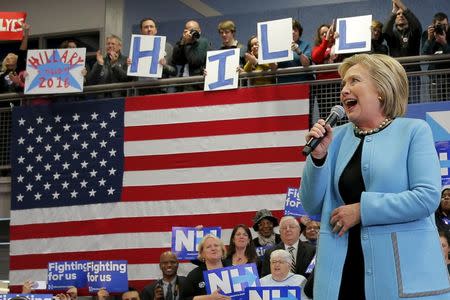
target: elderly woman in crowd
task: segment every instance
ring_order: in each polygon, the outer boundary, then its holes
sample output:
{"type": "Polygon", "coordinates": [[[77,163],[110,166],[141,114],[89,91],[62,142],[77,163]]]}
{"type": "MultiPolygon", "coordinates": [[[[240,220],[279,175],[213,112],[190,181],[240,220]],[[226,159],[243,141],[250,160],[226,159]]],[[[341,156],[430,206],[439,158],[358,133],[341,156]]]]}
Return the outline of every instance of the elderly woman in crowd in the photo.
{"type": "Polygon", "coordinates": [[[231,234],[227,257],[227,262],[232,265],[235,265],[251,263],[257,263],[257,256],[254,244],[253,245],[252,236],[250,230],[245,224],[240,224],[235,226],[231,234]]]}
{"type": "Polygon", "coordinates": [[[258,235],[253,241],[255,247],[273,246],[281,242],[280,235],[274,232],[274,227],[278,227],[279,223],[278,219],[272,215],[270,211],[266,209],[261,210],[257,211],[255,216],[253,219],[253,228],[258,235]]]}
{"type": "Polygon", "coordinates": [[[322,138],[319,144],[307,159],[302,177],[301,196],[305,210],[311,215],[321,214],[321,226],[314,282],[314,299],[320,299],[420,299],[450,299],[450,284],[443,260],[433,215],[439,204],[440,184],[440,167],[430,127],[424,120],[402,118],[407,108],[408,94],[408,82],[405,70],[396,59],[380,54],[358,54],[345,60],[338,69],[342,79],[341,101],[350,122],[333,129],[321,118],[304,138],[322,138]]]}
{"type": "Polygon", "coordinates": [[[195,268],[188,273],[187,278],[192,284],[194,291],[194,300],[229,300],[230,297],[220,294],[218,290],[214,291],[211,295],[206,295],[205,282],[203,275],[203,271],[217,269],[229,266],[225,261],[226,249],[221,239],[209,233],[208,235],[204,236],[199,245],[199,254],[198,259],[202,262],[195,268]]]}
{"type": "Polygon", "coordinates": [[[441,196],[441,200],[438,208],[435,213],[435,218],[436,224],[439,230],[444,232],[449,235],[450,235],[450,189],[449,187],[442,189],[441,196]]]}
{"type": "Polygon", "coordinates": [[[270,256],[270,269],[271,273],[267,275],[260,279],[261,286],[294,286],[302,288],[302,292],[301,299],[309,299],[303,292],[303,288],[306,282],[305,277],[299,274],[295,274],[290,271],[292,262],[292,258],[291,254],[287,251],[283,249],[279,249],[273,251],[270,256]]]}

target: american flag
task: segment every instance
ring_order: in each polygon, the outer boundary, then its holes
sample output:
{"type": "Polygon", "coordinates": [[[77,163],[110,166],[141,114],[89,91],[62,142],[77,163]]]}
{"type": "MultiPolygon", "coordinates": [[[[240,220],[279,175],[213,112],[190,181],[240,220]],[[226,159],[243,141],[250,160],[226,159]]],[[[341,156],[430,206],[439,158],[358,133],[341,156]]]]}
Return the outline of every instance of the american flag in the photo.
{"type": "MultiPolygon", "coordinates": [[[[301,152],[309,122],[309,85],[285,85],[237,89],[229,91],[184,93],[154,96],[131,97],[124,99],[55,104],[47,106],[21,107],[13,109],[12,152],[12,193],[10,263],[10,279],[13,289],[27,280],[46,280],[47,263],[51,261],[96,260],[127,260],[130,285],[140,288],[161,276],[158,264],[160,253],[171,248],[171,226],[221,226],[224,241],[228,243],[231,230],[238,223],[251,224],[255,211],[266,207],[280,216],[284,209],[284,201],[287,187],[298,187],[304,162],[301,152]]],[[[178,273],[185,274],[194,266],[188,262],[182,262],[178,273]]]]}

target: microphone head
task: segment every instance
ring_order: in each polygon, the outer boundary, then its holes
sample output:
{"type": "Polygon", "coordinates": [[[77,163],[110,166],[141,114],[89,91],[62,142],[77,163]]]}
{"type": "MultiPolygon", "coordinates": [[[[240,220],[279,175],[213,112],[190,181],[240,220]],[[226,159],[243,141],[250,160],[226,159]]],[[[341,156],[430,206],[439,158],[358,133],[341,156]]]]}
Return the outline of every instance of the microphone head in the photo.
{"type": "Polygon", "coordinates": [[[330,113],[333,113],[337,115],[338,119],[342,119],[345,115],[345,111],[343,107],[340,105],[336,105],[331,109],[330,113]]]}

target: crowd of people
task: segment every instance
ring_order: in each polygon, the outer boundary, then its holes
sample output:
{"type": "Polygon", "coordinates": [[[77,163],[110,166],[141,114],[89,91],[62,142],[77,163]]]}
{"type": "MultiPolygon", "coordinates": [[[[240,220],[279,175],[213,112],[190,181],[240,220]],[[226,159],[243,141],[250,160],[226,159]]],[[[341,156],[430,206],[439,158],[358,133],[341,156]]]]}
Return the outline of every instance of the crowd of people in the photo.
{"type": "MultiPolygon", "coordinates": [[[[261,286],[293,286],[301,288],[301,299],[313,299],[313,292],[315,272],[316,247],[320,229],[320,223],[305,216],[298,218],[287,216],[282,217],[280,221],[267,209],[258,210],[253,220],[253,228],[256,233],[256,237],[252,238],[252,233],[246,224],[238,224],[233,228],[227,248],[221,239],[211,234],[204,236],[198,247],[198,259],[190,262],[195,266],[186,276],[178,275],[179,260],[176,254],[170,251],[161,252],[159,264],[161,272],[161,278],[148,284],[141,292],[132,287],[122,294],[122,300],[180,300],[184,299],[207,300],[229,300],[230,298],[217,290],[207,295],[203,271],[244,264],[255,263],[257,267],[261,286]],[[256,249],[263,246],[266,251],[262,255],[258,256],[256,249]],[[279,234],[274,230],[279,226],[279,234]]],[[[435,214],[435,219],[438,227],[444,260],[447,266],[450,279],[450,188],[446,188],[442,191],[440,205],[435,214]]],[[[354,269],[345,275],[352,279],[345,288],[352,299],[364,299],[364,295],[358,295],[358,286],[355,280],[358,269],[354,269]]],[[[80,300],[75,287],[69,287],[65,293],[60,293],[55,296],[60,300],[80,300]]],[[[102,288],[97,293],[98,300],[106,300],[110,298],[109,292],[102,288]]],[[[33,281],[26,281],[23,286],[22,294],[32,293],[33,281]]],[[[357,260],[358,256],[353,253],[348,259],[357,260]]],[[[350,299],[347,296],[339,296],[339,299],[350,299]]],[[[336,252],[335,248],[326,250],[336,252]]],[[[322,234],[328,235],[326,229],[322,234]]]]}
{"type": "MultiPolygon", "coordinates": [[[[394,57],[427,54],[450,53],[448,17],[443,13],[436,13],[431,24],[423,34],[420,22],[401,0],[393,0],[392,14],[385,27],[378,21],[374,21],[372,28],[374,42],[371,53],[347,57],[334,53],[334,44],[338,35],[333,24],[324,24],[318,27],[314,48],[301,39],[302,27],[295,19],[292,25],[294,60],[285,64],[259,65],[257,60],[259,41],[254,35],[248,40],[247,51],[241,50],[241,66],[243,71],[274,70],[279,67],[307,66],[314,64],[342,62],[337,72],[322,73],[319,79],[342,77],[342,87],[339,97],[350,122],[334,129],[320,118],[305,136],[305,140],[320,139],[306,161],[301,182],[300,196],[305,210],[311,215],[321,215],[321,223],[304,217],[299,220],[292,216],[285,216],[278,220],[266,208],[258,211],[253,220],[253,228],[257,234],[254,239],[248,225],[240,224],[234,227],[226,249],[224,241],[213,235],[205,235],[199,245],[197,260],[192,261],[195,267],[185,277],[178,274],[178,258],[174,252],[163,252],[159,258],[162,278],[145,287],[142,292],[132,291],[123,294],[123,300],[179,300],[183,299],[206,300],[230,300],[219,289],[207,294],[203,271],[255,262],[262,286],[298,286],[302,288],[302,299],[448,299],[450,292],[449,238],[450,234],[450,188],[441,189],[440,168],[431,130],[424,120],[403,118],[406,111],[410,84],[419,81],[420,77],[407,77],[406,70],[416,71],[414,66],[404,68],[394,57]],[[264,246],[265,253],[259,257],[256,250],[264,246]],[[396,151],[385,151],[394,145],[396,151]],[[273,229],[279,225],[279,234],[273,229]]],[[[203,74],[209,42],[202,36],[199,22],[191,20],[186,23],[182,37],[173,48],[166,44],[166,57],[160,61],[166,77],[174,76],[175,65],[181,66],[179,75],[193,76],[203,74]]],[[[126,70],[129,60],[121,54],[121,42],[119,37],[111,36],[107,38],[106,55],[98,51],[95,65],[85,73],[87,83],[103,83],[127,81],[126,70]]],[[[230,20],[219,23],[218,30],[223,42],[222,49],[244,48],[235,38],[236,25],[230,20]]],[[[157,33],[157,24],[152,18],[141,21],[141,33],[152,35],[157,33]]],[[[271,83],[269,78],[253,78],[252,85],[271,83]]],[[[292,75],[283,79],[288,82],[308,79],[292,75]]],[[[98,297],[103,299],[109,296],[107,290],[99,290],[98,297]]]]}
{"type": "MultiPolygon", "coordinates": [[[[392,0],[392,11],[385,25],[377,20],[372,20],[372,48],[370,53],[388,54],[393,57],[413,56],[423,54],[450,54],[449,40],[450,36],[447,14],[440,12],[435,14],[430,24],[423,33],[421,23],[411,10],[400,0],[392,0]]],[[[231,20],[226,20],[219,23],[217,29],[222,42],[218,49],[227,49],[238,48],[240,52],[240,72],[256,72],[274,70],[278,68],[305,67],[315,64],[339,63],[348,55],[336,54],[334,48],[336,39],[339,35],[334,24],[320,24],[312,45],[302,37],[303,28],[300,22],[294,19],[292,23],[292,41],[293,61],[268,64],[258,64],[258,54],[259,42],[257,36],[252,36],[248,39],[246,47],[236,39],[237,25],[231,20]]],[[[185,25],[180,39],[172,46],[168,41],[165,46],[165,57],[159,61],[163,68],[163,78],[203,75],[206,64],[207,50],[213,50],[209,41],[203,34],[199,22],[195,20],[189,20],[185,25]]],[[[105,54],[98,50],[94,66],[87,66],[85,73],[85,85],[125,82],[135,80],[152,80],[147,78],[127,77],[127,67],[131,62],[122,52],[122,39],[115,35],[106,37],[105,54]]],[[[26,52],[30,26],[24,23],[24,37],[18,53],[10,53],[3,60],[0,78],[0,92],[18,92],[23,90],[25,62],[24,50],[26,52]]],[[[339,78],[339,74],[335,72],[316,73],[304,72],[299,74],[278,77],[278,83],[293,82],[318,79],[339,78]]],[[[158,34],[157,21],[151,18],[145,18],[140,23],[140,34],[153,36],[158,34]]],[[[431,79],[435,97],[439,91],[448,91],[446,80],[434,75],[431,79]]],[[[271,84],[275,82],[275,77],[257,77],[250,80],[249,85],[271,84]]],[[[172,91],[167,89],[145,89],[143,93],[158,93],[172,91]]],[[[429,69],[448,68],[449,63],[442,64],[430,64],[429,69]]],[[[60,47],[78,47],[74,41],[64,41],[60,47]]],[[[202,90],[202,84],[186,87],[182,90],[202,90]]],[[[407,71],[419,71],[421,66],[406,66],[407,71]]],[[[416,84],[420,83],[420,76],[409,78],[416,84]]]]}

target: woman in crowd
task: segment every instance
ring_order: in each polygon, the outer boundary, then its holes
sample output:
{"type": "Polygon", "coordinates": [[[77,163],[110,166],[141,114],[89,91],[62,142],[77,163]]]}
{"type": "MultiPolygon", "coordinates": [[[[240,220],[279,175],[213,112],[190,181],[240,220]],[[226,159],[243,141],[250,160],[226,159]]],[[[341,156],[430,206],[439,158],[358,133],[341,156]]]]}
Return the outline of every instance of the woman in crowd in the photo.
{"type": "Polygon", "coordinates": [[[24,83],[24,76],[23,74],[26,68],[26,59],[28,44],[28,38],[31,27],[28,23],[23,23],[22,27],[23,33],[23,37],[21,42],[20,47],[15,53],[8,53],[4,59],[2,63],[0,74],[0,93],[9,92],[18,92],[23,91],[24,83]]]}
{"type": "MultiPolygon", "coordinates": [[[[256,36],[251,36],[247,44],[247,52],[245,53],[245,57],[246,63],[243,68],[245,72],[255,72],[270,71],[268,70],[274,71],[278,68],[276,63],[266,64],[258,64],[258,56],[259,42],[256,36]]],[[[258,78],[249,79],[250,85],[262,85],[275,83],[275,77],[256,77],[258,78]]]]}
{"type": "Polygon", "coordinates": [[[250,230],[245,224],[240,224],[235,226],[231,234],[227,258],[229,264],[233,265],[237,265],[257,262],[257,256],[255,248],[250,230]]]}
{"type": "Polygon", "coordinates": [[[445,232],[446,234],[450,234],[450,189],[449,187],[442,189],[441,196],[441,200],[438,208],[435,213],[435,218],[436,224],[439,230],[445,232]]]}
{"type": "MultiPolygon", "coordinates": [[[[311,57],[311,47],[309,43],[302,40],[301,39],[303,28],[298,20],[292,20],[292,32],[293,40],[291,46],[293,53],[293,60],[278,63],[278,67],[281,68],[299,67],[300,66],[306,67],[310,66],[312,62],[311,57]]],[[[304,72],[296,75],[280,76],[278,79],[278,83],[284,83],[297,82],[315,79],[313,74],[304,72]]]]}
{"type": "Polygon", "coordinates": [[[380,21],[376,20],[372,20],[371,29],[371,53],[385,54],[388,55],[388,49],[387,45],[384,44],[384,38],[382,30],[383,29],[383,25],[380,21]]]}
{"type": "Polygon", "coordinates": [[[205,281],[203,277],[203,271],[217,269],[229,266],[229,265],[225,260],[226,250],[222,240],[211,234],[205,235],[199,245],[199,254],[198,258],[200,262],[199,266],[198,266],[188,273],[187,278],[192,284],[194,291],[194,300],[230,300],[230,297],[222,295],[216,290],[210,295],[206,295],[205,281]]]}
{"type": "Polygon", "coordinates": [[[283,249],[279,249],[272,252],[270,256],[270,269],[271,273],[267,275],[260,279],[261,286],[296,286],[302,288],[301,299],[309,299],[303,292],[303,288],[305,285],[306,281],[305,277],[299,274],[295,274],[290,271],[292,262],[292,258],[291,254],[287,251],[283,249]]]}
{"type": "MultiPolygon", "coordinates": [[[[335,36],[334,25],[321,24],[317,29],[317,33],[315,39],[315,45],[312,51],[312,61],[317,65],[321,64],[325,64],[336,63],[342,61],[342,57],[334,53],[335,40],[335,36]]],[[[334,71],[332,72],[327,72],[317,73],[316,76],[317,79],[334,79],[339,78],[339,73],[334,71]]]]}
{"type": "Polygon", "coordinates": [[[253,240],[255,247],[266,247],[273,246],[281,242],[280,235],[274,232],[274,227],[277,227],[279,224],[278,219],[272,215],[270,211],[266,209],[261,210],[257,211],[255,216],[253,219],[253,229],[257,232],[258,236],[253,240]]]}
{"type": "Polygon", "coordinates": [[[424,120],[403,118],[408,102],[408,82],[405,70],[397,60],[383,54],[359,54],[346,59],[338,69],[342,79],[341,101],[350,122],[333,130],[321,118],[304,138],[322,138],[319,144],[307,159],[302,177],[301,196],[305,210],[311,215],[321,214],[321,227],[314,282],[314,299],[321,299],[414,299],[450,299],[450,285],[432,215],[439,204],[440,182],[440,167],[430,127],[424,120]]]}
{"type": "Polygon", "coordinates": [[[18,55],[12,53],[8,53],[4,59],[1,66],[0,75],[0,92],[18,92],[21,90],[21,86],[17,68],[18,55]]]}

